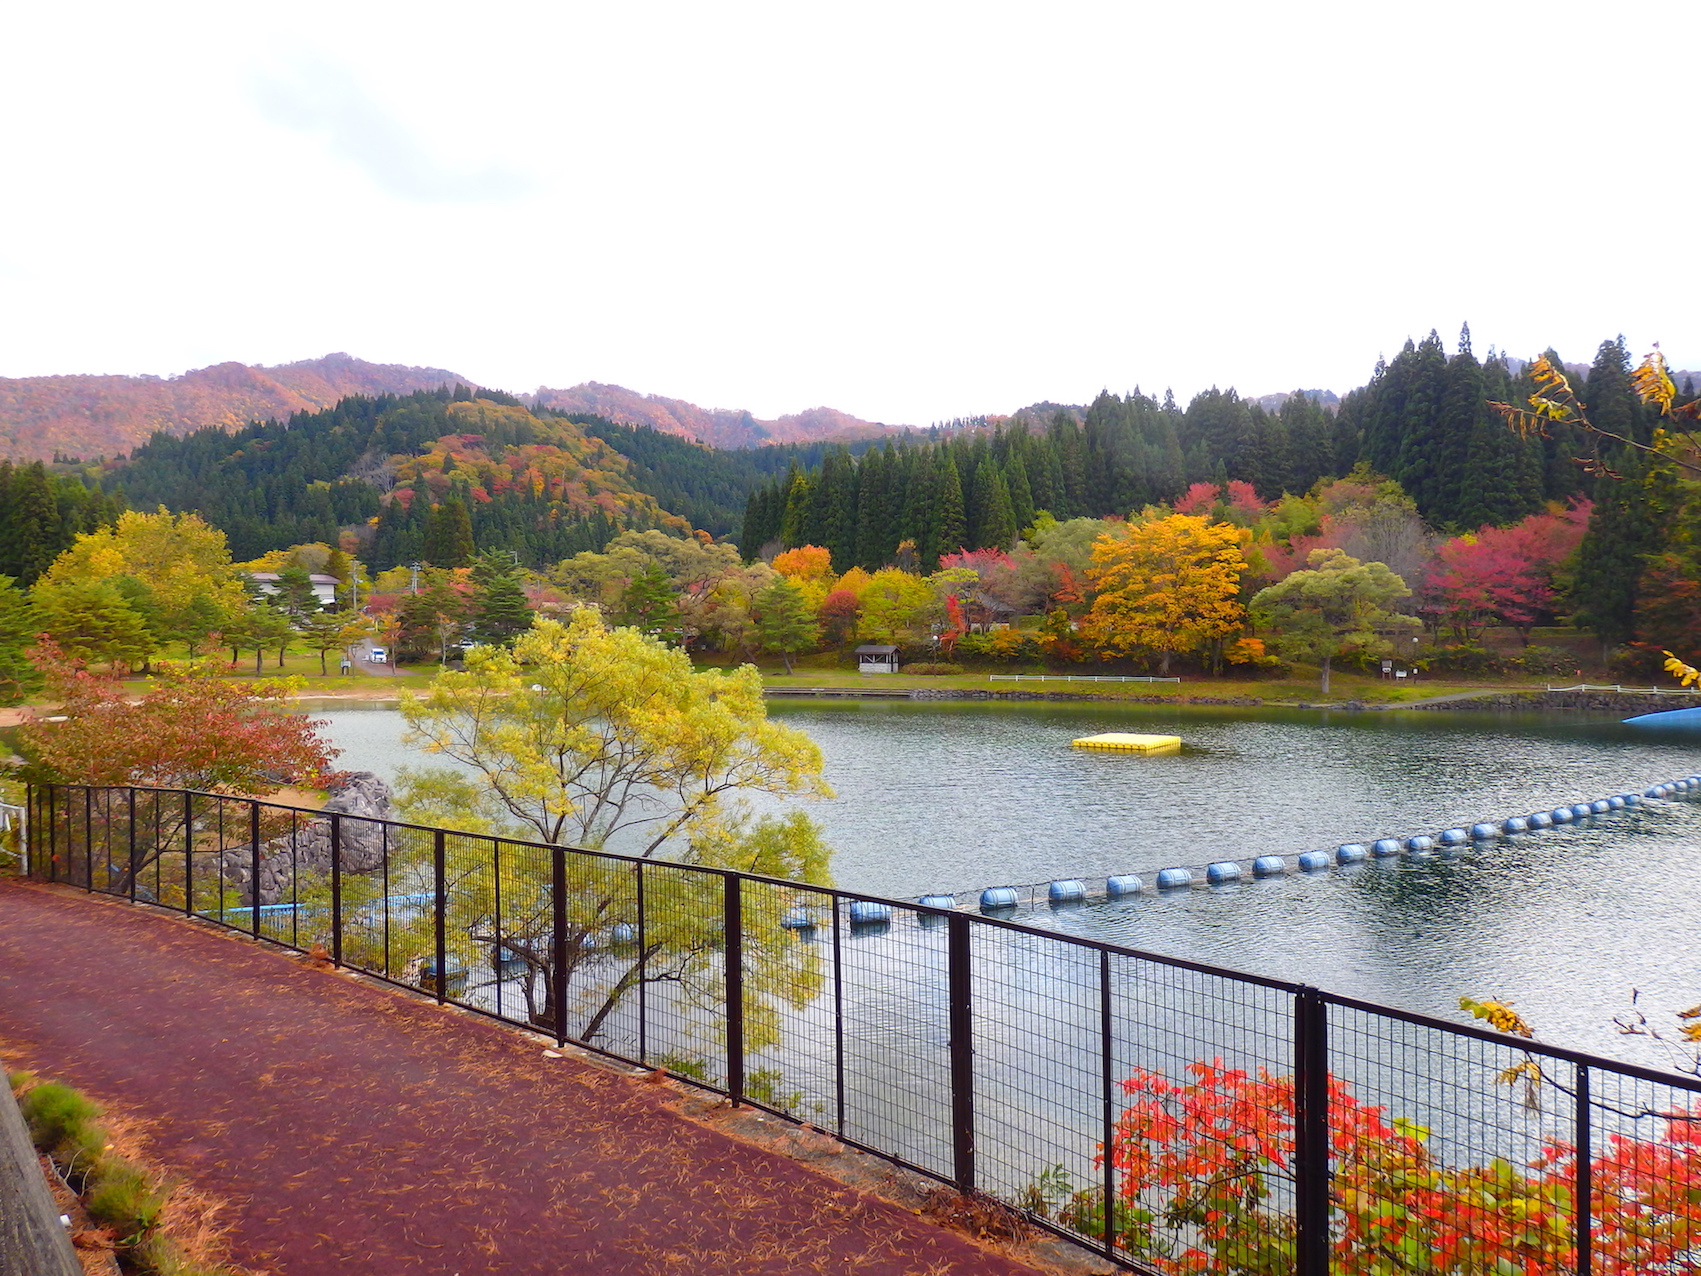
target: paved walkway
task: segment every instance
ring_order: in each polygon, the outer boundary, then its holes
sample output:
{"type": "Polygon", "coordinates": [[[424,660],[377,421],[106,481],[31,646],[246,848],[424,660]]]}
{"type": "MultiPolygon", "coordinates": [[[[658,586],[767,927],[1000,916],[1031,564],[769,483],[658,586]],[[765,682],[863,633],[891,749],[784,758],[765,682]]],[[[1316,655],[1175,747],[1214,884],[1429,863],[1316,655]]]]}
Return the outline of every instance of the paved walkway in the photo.
{"type": "Polygon", "coordinates": [[[679,1116],[674,1091],[566,1058],[548,1059],[535,1039],[147,909],[0,878],[0,1044],[10,1064],[62,1079],[144,1123],[151,1157],[234,1206],[233,1258],[279,1276],[440,1274],[821,1273],[1020,1276],[1035,1270],[770,1152],[679,1116]]]}

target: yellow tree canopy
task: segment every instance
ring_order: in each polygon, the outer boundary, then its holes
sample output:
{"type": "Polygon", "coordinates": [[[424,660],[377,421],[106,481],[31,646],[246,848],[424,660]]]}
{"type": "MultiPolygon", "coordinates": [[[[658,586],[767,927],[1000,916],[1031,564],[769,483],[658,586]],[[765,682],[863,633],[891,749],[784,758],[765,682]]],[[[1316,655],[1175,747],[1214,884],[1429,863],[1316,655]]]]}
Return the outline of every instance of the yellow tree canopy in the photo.
{"type": "Polygon", "coordinates": [[[225,534],[193,514],[171,514],[162,507],[153,515],[130,510],[121,515],[114,527],[83,534],[49,568],[43,579],[51,583],[91,583],[127,574],[147,586],[159,608],[168,613],[183,610],[200,594],[230,609],[240,604],[244,594],[234,574],[225,534]]]}
{"type": "Polygon", "coordinates": [[[934,591],[925,579],[890,566],[875,572],[859,595],[862,611],[857,627],[857,636],[865,642],[894,642],[919,628],[935,601],[934,591]]]}
{"type": "Polygon", "coordinates": [[[1166,672],[1172,655],[1198,650],[1210,642],[1237,633],[1245,623],[1245,611],[1239,600],[1240,579],[1247,566],[1243,551],[1250,538],[1245,530],[1201,516],[1177,515],[1113,527],[1095,541],[1089,578],[1098,593],[1081,627],[1084,637],[1104,652],[1119,654],[1156,650],[1161,656],[1161,671],[1166,672]]]}

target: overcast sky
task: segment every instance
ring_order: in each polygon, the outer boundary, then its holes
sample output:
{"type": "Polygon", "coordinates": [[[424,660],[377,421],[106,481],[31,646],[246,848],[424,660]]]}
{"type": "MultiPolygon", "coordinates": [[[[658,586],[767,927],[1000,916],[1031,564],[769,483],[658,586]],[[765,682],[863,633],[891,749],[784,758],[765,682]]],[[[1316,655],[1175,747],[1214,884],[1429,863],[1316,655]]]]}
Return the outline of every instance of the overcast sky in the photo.
{"type": "Polygon", "coordinates": [[[8,193],[0,203],[0,375],[179,372],[223,360],[275,364],[341,350],[375,361],[441,366],[513,392],[597,380],[770,417],[824,403],[869,419],[915,423],[1121,390],[1351,388],[1408,338],[1470,322],[1476,346],[1588,361],[1602,339],[1623,332],[1637,356],[1658,340],[1677,367],[1701,368],[1701,336],[1684,262],[1693,260],[1697,4],[1439,3],[799,3],[217,4],[26,5],[9,13],[0,101],[8,193]]]}

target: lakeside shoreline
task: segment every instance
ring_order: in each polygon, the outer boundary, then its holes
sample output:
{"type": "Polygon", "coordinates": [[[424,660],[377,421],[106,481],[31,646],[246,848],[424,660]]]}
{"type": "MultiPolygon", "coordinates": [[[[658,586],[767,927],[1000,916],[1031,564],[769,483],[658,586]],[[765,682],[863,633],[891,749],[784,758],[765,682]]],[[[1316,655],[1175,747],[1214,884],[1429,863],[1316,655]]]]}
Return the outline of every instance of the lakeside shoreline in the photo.
{"type": "MultiPolygon", "coordinates": [[[[1113,691],[1013,690],[918,685],[864,686],[784,686],[768,681],[763,688],[765,700],[880,700],[1036,702],[1173,706],[1179,709],[1233,707],[1348,711],[1352,712],[1455,711],[1623,712],[1626,716],[1665,709],[1701,707],[1701,692],[1653,691],[1550,691],[1540,687],[1490,686],[1477,691],[1454,692],[1411,701],[1371,701],[1355,697],[1317,699],[1242,695],[1119,693],[1113,691]]],[[[297,701],[329,701],[363,704],[394,703],[403,688],[388,685],[335,690],[304,689],[291,698],[297,701]]],[[[47,707],[27,705],[0,709],[0,729],[20,726],[32,711],[47,707]]]]}

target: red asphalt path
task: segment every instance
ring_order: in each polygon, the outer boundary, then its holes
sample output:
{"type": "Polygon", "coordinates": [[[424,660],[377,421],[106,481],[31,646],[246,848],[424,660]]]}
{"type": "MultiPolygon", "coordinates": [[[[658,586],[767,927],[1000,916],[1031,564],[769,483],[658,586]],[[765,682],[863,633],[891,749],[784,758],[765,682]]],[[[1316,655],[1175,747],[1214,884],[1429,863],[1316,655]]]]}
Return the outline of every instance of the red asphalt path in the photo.
{"type": "Polygon", "coordinates": [[[150,1158],[233,1206],[232,1259],[278,1276],[515,1273],[824,1273],[1018,1276],[1036,1271],[792,1161],[689,1120],[672,1110],[675,1092],[569,1058],[547,1059],[538,1040],[155,911],[0,878],[0,1045],[8,1064],[68,1082],[144,1126],[150,1158]]]}

